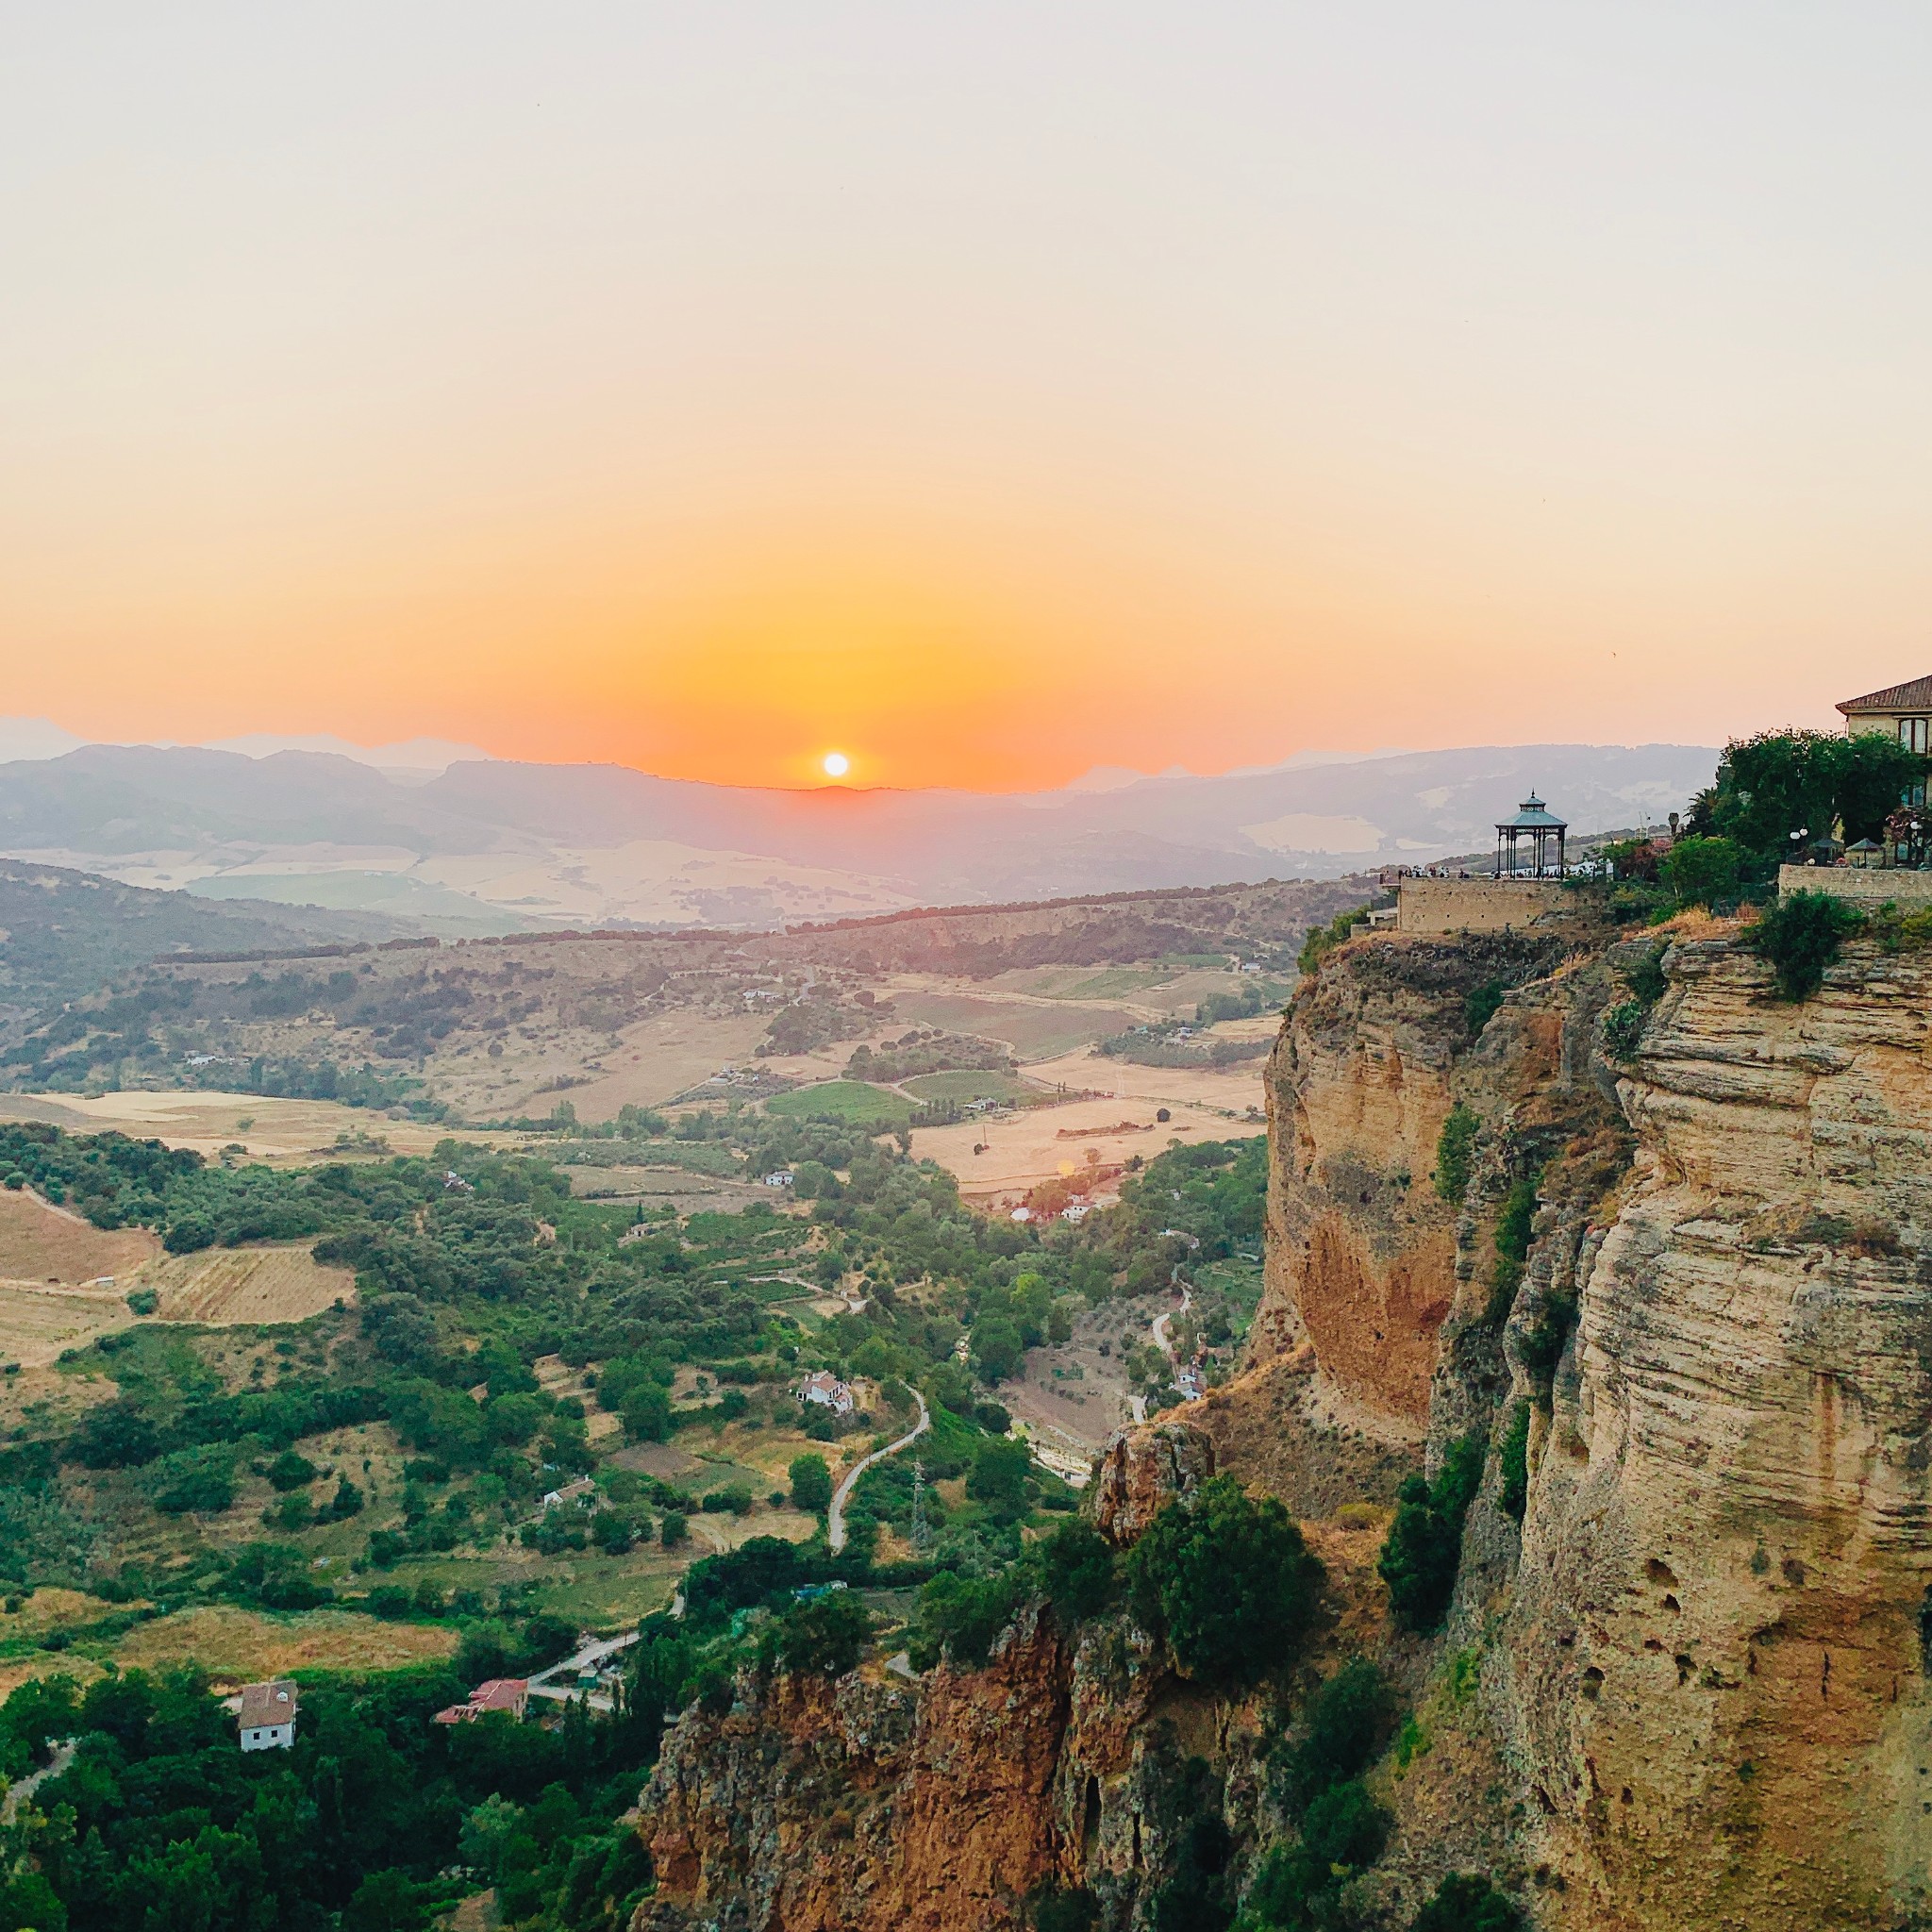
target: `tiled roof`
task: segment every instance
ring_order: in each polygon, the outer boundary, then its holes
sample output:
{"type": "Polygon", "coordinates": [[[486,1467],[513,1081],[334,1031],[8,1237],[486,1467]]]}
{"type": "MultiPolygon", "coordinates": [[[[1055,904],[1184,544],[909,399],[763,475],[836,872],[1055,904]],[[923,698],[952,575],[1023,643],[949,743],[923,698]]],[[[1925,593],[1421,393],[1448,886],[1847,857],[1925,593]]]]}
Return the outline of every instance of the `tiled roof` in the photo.
{"type": "Polygon", "coordinates": [[[1842,714],[1873,711],[1932,710],[1932,675],[1926,675],[1859,697],[1840,702],[1836,707],[1842,714]]]}
{"type": "Polygon", "coordinates": [[[242,1691],[239,1720],[241,1728],[246,1729],[285,1724],[293,1722],[297,1712],[298,1690],[293,1680],[273,1680],[268,1682],[244,1685],[242,1691]]]}

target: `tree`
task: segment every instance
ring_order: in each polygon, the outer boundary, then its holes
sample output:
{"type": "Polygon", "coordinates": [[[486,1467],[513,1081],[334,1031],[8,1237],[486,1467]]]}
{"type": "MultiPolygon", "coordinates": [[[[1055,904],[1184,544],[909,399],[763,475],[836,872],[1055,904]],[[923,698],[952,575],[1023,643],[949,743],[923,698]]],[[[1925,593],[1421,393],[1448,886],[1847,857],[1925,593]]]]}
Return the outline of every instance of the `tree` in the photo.
{"type": "Polygon", "coordinates": [[[987,1381],[996,1383],[1011,1376],[1021,1366],[1025,1350],[1019,1327],[1003,1314],[983,1318],[974,1324],[971,1334],[972,1350],[978,1361],[980,1372],[987,1381]]]}
{"type": "Polygon", "coordinates": [[[1307,1734],[1293,1755],[1294,1783],[1305,1797],[1357,1776],[1380,1753],[1393,1716],[1393,1701],[1380,1671],[1371,1659],[1356,1656],[1325,1681],[1309,1705],[1307,1734]]]}
{"type": "Polygon", "coordinates": [[[1864,915],[1855,907],[1827,893],[1798,891],[1783,893],[1743,935],[1743,943],[1773,965],[1780,998],[1794,1003],[1806,1000],[1822,986],[1825,972],[1838,958],[1843,940],[1864,924],[1864,915]]]}
{"type": "Polygon", "coordinates": [[[1680,906],[1710,905],[1714,902],[1736,897],[1745,853],[1731,838],[1689,835],[1678,839],[1664,857],[1659,867],[1661,881],[1680,906]]]}
{"type": "Polygon", "coordinates": [[[1043,1589],[1056,1608],[1070,1624],[1102,1614],[1113,1605],[1119,1587],[1119,1569],[1113,1546],[1087,1523],[1075,1519],[1062,1524],[1038,1545],[1043,1589]]]}
{"type": "Polygon", "coordinates": [[[804,1453],[791,1461],[788,1472],[791,1503],[794,1507],[811,1514],[823,1515],[829,1509],[833,1490],[828,1465],[824,1457],[814,1453],[804,1453]]]}
{"type": "Polygon", "coordinates": [[[1696,802],[1690,829],[1693,834],[1723,834],[1763,861],[1789,859],[1808,841],[1825,837],[1840,823],[1848,841],[1877,836],[1887,816],[1925,774],[1926,758],[1881,733],[1853,736],[1789,730],[1764,733],[1728,744],[1721,761],[1715,785],[1696,802]]]}
{"type": "Polygon", "coordinates": [[[643,1382],[631,1390],[623,1402],[621,1412],[627,1440],[634,1441],[665,1441],[671,1433],[672,1414],[668,1393],[654,1382],[643,1382]]]}
{"type": "Polygon", "coordinates": [[[1458,1874],[1446,1876],[1411,1924],[1411,1932],[1518,1932],[1524,1921],[1513,1904],[1496,1889],[1485,1874],[1458,1874]]]}
{"type": "Polygon", "coordinates": [[[1458,1570],[1464,1517],[1481,1479],[1486,1452],[1484,1438],[1474,1434],[1451,1443],[1434,1485],[1420,1476],[1407,1477],[1398,1492],[1398,1506],[1377,1565],[1389,1589],[1391,1611],[1402,1627],[1424,1635],[1439,1628],[1448,1609],[1458,1570]]]}
{"type": "Polygon", "coordinates": [[[689,1533],[688,1519],[682,1511],[671,1510],[663,1516],[660,1525],[660,1541],[663,1547],[669,1549],[679,1547],[687,1541],[689,1533]]]}
{"type": "Polygon", "coordinates": [[[983,1504],[995,1522],[1010,1523],[1025,1512],[1025,1483],[1031,1469],[1031,1452],[1024,1442],[991,1437],[977,1444],[966,1476],[965,1491],[968,1498],[983,1504]]]}
{"type": "Polygon", "coordinates": [[[817,1674],[832,1677],[842,1676],[856,1668],[872,1638],[872,1619],[861,1602],[848,1590],[827,1590],[820,1594],[793,1604],[781,1615],[776,1626],[776,1654],[779,1662],[790,1672],[817,1674]]]}
{"type": "Polygon", "coordinates": [[[1277,1498],[1250,1499],[1231,1475],[1211,1478],[1191,1497],[1177,1499],[1160,1511],[1126,1558],[1130,1603],[1142,1626],[1163,1639],[1176,1668],[1185,1675],[1229,1687],[1251,1685],[1293,1657],[1313,1615],[1324,1570],[1277,1498]]]}
{"type": "Polygon", "coordinates": [[[269,1467],[267,1474],[271,1486],[279,1492],[292,1491],[311,1484],[319,1473],[318,1466],[292,1449],[283,1451],[269,1467]]]}

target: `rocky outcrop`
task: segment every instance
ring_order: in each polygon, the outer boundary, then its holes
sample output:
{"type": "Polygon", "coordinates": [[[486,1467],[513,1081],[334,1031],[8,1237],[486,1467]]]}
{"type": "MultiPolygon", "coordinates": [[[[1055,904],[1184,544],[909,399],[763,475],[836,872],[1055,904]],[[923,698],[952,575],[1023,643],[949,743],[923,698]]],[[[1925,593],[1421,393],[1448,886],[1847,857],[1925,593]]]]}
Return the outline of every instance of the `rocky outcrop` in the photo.
{"type": "Polygon", "coordinates": [[[1892,1925],[1925,1907],[1932,1825],[1932,1732],[1921,1623],[1932,1561],[1932,1087],[1926,1063],[1932,961],[1856,946],[1803,1006],[1773,1003],[1765,967],[1734,943],[1678,943],[1664,961],[1670,984],[1620,1094],[1640,1141],[1637,1179],[1581,1269],[1580,1318],[1538,1438],[1522,1563],[1499,1651],[1498,1716],[1534,1807],[1545,1857],[1567,1880],[1560,1920],[1593,1927],[1892,1925]]]}
{"type": "Polygon", "coordinates": [[[1026,1892],[1059,1868],[1065,1842],[1055,1797],[1069,1714],[1072,1665],[1050,1616],[1034,1614],[1008,1636],[985,1671],[958,1674],[941,1667],[921,1684],[852,1675],[834,1682],[809,1675],[740,1676],[730,1711],[720,1718],[695,1704],[671,1731],[640,1806],[660,1889],[639,1915],[638,1932],[659,1932],[714,1923],[761,1932],[878,1932],[1016,1924],[1026,1892]]]}
{"type": "Polygon", "coordinates": [[[1095,1527],[1119,1547],[1134,1542],[1163,1506],[1214,1475],[1216,1464],[1213,1440],[1183,1421],[1163,1421],[1115,1432],[1104,1447],[1093,1472],[1089,1507],[1095,1527]]]}

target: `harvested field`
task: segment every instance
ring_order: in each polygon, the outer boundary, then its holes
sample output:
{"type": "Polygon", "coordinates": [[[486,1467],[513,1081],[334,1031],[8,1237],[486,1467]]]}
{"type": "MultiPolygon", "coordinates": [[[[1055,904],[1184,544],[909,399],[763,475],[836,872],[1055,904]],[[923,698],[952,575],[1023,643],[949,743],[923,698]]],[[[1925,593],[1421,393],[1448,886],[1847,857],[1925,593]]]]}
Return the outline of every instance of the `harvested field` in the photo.
{"type": "Polygon", "coordinates": [[[29,1369],[52,1363],[66,1348],[82,1346],[100,1334],[129,1325],[134,1319],[120,1290],[94,1291],[0,1281],[0,1361],[18,1362],[29,1369]]]}
{"type": "Polygon", "coordinates": [[[323,1609],[278,1617],[228,1606],[208,1606],[135,1626],[117,1646],[116,1659],[125,1668],[137,1665],[151,1670],[180,1661],[199,1662],[218,1679],[237,1683],[287,1674],[303,1668],[351,1672],[391,1670],[449,1657],[457,1650],[458,1632],[443,1625],[391,1623],[355,1612],[323,1609]]]}
{"type": "Polygon", "coordinates": [[[194,1255],[169,1257],[147,1270],[144,1282],[160,1292],[159,1319],[214,1325],[303,1322],[341,1300],[353,1303],[356,1284],[351,1270],[316,1263],[307,1247],[293,1244],[204,1250],[194,1255]]]}
{"type": "Polygon", "coordinates": [[[891,990],[894,1009],[902,1021],[1004,1041],[1022,1060],[1059,1054],[1123,1031],[1137,1022],[1137,1016],[1117,1006],[1089,1006],[1045,998],[1003,1000],[974,995],[901,989],[896,985],[891,990]]]}
{"type": "Polygon", "coordinates": [[[162,1254],[160,1242],[151,1232],[141,1228],[103,1230],[25,1189],[0,1191],[0,1281],[45,1284],[83,1285],[103,1277],[125,1277],[162,1254]]]}
{"type": "Polygon", "coordinates": [[[445,1129],[325,1101],[278,1099],[245,1092],[120,1091],[95,1096],[21,1094],[0,1095],[0,1120],[47,1122],[75,1133],[120,1132],[197,1151],[211,1158],[230,1144],[242,1144],[252,1158],[272,1163],[301,1164],[333,1149],[338,1136],[380,1136],[399,1154],[426,1154],[447,1134],[445,1129]]]}

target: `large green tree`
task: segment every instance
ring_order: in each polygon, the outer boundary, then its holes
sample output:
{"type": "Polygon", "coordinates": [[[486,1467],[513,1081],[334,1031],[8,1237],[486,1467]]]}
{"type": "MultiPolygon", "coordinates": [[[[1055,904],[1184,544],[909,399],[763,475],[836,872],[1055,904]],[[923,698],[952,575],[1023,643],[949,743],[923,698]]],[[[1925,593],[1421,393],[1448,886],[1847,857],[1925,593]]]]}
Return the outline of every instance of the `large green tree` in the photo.
{"type": "Polygon", "coordinates": [[[1927,760],[1881,732],[1848,737],[1807,730],[1784,730],[1732,741],[1724,750],[1714,785],[1697,799],[1690,829],[1732,839],[1761,860],[1784,858],[1841,824],[1846,841],[1882,837],[1884,823],[1910,787],[1925,780],[1927,760]]]}

